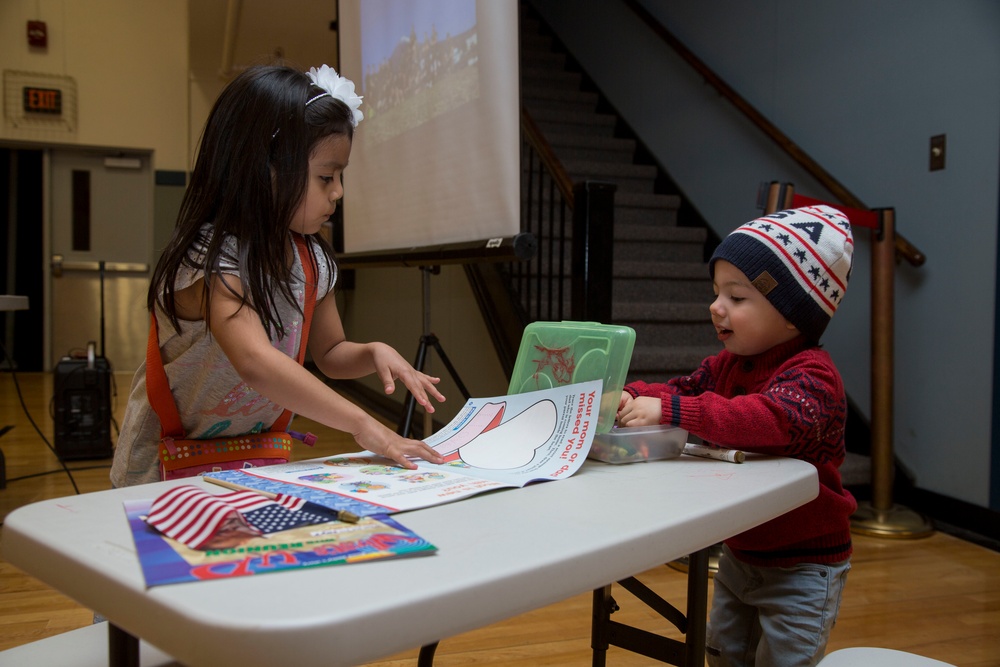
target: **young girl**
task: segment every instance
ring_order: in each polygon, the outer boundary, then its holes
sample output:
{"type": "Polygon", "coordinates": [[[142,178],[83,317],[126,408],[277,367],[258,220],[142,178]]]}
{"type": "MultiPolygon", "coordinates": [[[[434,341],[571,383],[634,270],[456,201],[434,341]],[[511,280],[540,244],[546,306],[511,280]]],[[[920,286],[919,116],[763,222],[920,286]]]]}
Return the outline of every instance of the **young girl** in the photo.
{"type": "MultiPolygon", "coordinates": [[[[338,271],[327,243],[317,234],[343,195],[342,174],[348,163],[355,125],[363,118],[353,84],[325,65],[305,73],[283,66],[257,66],[240,73],[222,92],[207,121],[197,162],[180,210],[176,229],[153,274],[147,301],[157,318],[161,358],[187,437],[201,439],[267,431],[285,408],[338,430],[350,432],[359,446],[413,469],[412,457],[440,463],[441,457],[422,442],[401,437],[337,393],[295,361],[302,334],[305,293],[304,269],[294,241],[297,234],[305,238],[317,278],[315,307],[308,335],[308,348],[319,370],[330,378],[355,378],[376,372],[390,395],[399,379],[427,411],[435,411],[428,396],[443,402],[436,379],[417,371],[388,345],[376,342],[364,344],[347,341],[332,291],[338,271]]],[[[147,400],[145,363],[134,377],[110,475],[115,487],[158,481],[160,422],[147,400]]]]}

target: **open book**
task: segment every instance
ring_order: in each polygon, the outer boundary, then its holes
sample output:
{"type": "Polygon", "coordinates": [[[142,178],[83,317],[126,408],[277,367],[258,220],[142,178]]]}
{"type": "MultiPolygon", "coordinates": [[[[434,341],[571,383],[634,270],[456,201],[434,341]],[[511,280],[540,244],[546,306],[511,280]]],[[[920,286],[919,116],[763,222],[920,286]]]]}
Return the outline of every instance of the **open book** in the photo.
{"type": "Polygon", "coordinates": [[[417,460],[417,470],[403,469],[390,460],[365,452],[263,467],[207,473],[207,481],[219,480],[227,485],[298,496],[333,509],[350,511],[365,517],[437,505],[498,488],[518,488],[535,481],[554,480],[569,477],[580,468],[591,447],[600,409],[602,381],[598,380],[502,397],[470,399],[446,427],[423,440],[447,459],[442,465],[417,460]]]}

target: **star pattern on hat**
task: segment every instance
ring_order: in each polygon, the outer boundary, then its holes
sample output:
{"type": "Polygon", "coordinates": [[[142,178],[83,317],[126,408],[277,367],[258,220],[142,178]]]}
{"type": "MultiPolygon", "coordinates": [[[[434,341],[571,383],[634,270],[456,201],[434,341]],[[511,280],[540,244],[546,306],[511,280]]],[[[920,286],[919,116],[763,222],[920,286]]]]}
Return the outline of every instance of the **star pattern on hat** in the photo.
{"type": "MultiPolygon", "coordinates": [[[[810,252],[796,241],[795,235],[801,235],[809,239],[814,246],[820,243],[824,224],[817,220],[797,220],[800,210],[787,210],[774,213],[747,223],[744,225],[765,234],[782,247],[797,246],[791,249],[791,256],[801,265],[808,265],[805,271],[816,290],[827,298],[836,306],[842,298],[842,291],[830,281],[829,276],[822,266],[810,262],[810,252]]],[[[835,213],[810,209],[809,213],[818,218],[822,218],[850,233],[850,223],[835,213]]]]}
{"type": "Polygon", "coordinates": [[[768,274],[780,283],[780,289],[760,290],[780,311],[804,333],[818,340],[843,297],[853,264],[853,238],[849,218],[835,208],[823,204],[779,211],[759,217],[742,225],[727,236],[713,253],[711,263],[719,259],[728,261],[745,272],[747,276],[768,274]]]}

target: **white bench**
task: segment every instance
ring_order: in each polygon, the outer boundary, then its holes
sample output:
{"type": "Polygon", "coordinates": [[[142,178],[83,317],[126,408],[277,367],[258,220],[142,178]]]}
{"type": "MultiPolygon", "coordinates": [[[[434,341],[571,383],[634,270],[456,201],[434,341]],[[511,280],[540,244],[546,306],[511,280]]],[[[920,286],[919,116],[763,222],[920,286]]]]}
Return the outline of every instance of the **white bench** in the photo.
{"type": "Polygon", "coordinates": [[[954,667],[954,665],[933,659],[906,652],[891,649],[864,647],[856,647],[837,650],[826,655],[819,663],[817,667],[954,667]]]}
{"type": "MultiPolygon", "coordinates": [[[[53,666],[78,667],[109,667],[109,657],[108,622],[101,622],[6,650],[0,652],[0,667],[42,667],[53,666]]],[[[184,667],[169,656],[146,642],[140,642],[140,667],[184,667]]]]}

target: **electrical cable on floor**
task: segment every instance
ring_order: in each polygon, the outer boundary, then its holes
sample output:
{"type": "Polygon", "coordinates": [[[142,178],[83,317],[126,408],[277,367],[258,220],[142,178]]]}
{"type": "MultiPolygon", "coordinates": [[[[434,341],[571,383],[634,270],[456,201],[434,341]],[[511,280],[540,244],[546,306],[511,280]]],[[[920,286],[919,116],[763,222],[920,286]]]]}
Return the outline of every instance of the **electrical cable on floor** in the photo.
{"type": "MultiPolygon", "coordinates": [[[[42,432],[31,415],[25,403],[21,388],[14,370],[14,361],[9,355],[5,346],[0,341],[0,349],[9,366],[10,371],[22,409],[36,432],[51,452],[56,457],[70,481],[73,487],[75,494],[79,495],[80,491],[75,479],[70,469],[56,451],[42,432]]],[[[23,477],[15,479],[25,479],[23,477]]]]}

